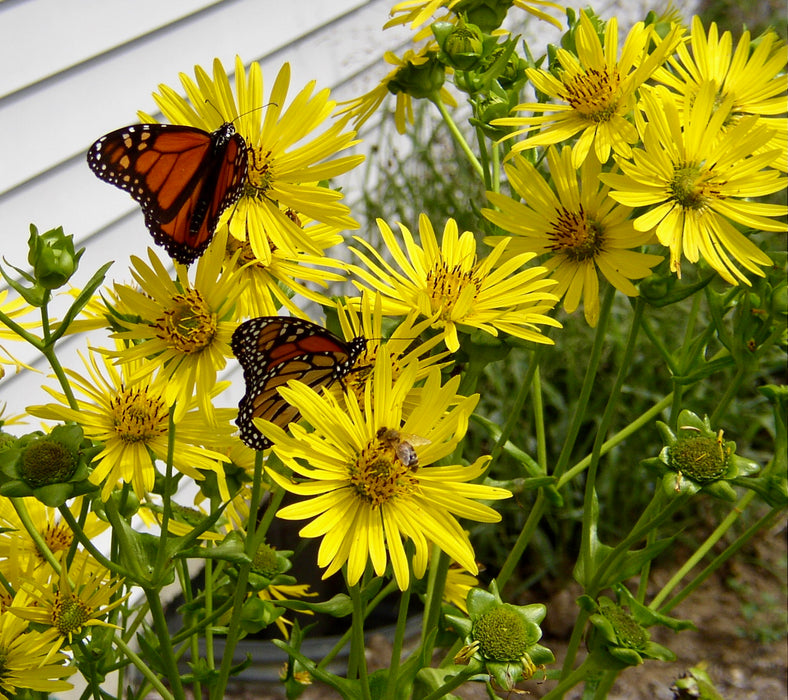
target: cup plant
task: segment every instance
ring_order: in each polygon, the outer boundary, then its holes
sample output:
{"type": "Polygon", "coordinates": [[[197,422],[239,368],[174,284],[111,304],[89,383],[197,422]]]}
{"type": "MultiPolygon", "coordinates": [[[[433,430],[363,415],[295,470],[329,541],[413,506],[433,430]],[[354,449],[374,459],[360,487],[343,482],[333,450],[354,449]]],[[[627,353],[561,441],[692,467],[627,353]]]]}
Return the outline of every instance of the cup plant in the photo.
{"type": "Polygon", "coordinates": [[[616,20],[563,8],[546,0],[410,0],[393,6],[388,24],[412,28],[414,44],[401,56],[385,54],[393,69],[372,91],[340,106],[310,82],[293,96],[286,63],[265,92],[260,65],[235,60],[233,85],[222,63],[181,76],[183,94],[166,85],[153,95],[165,120],[213,132],[229,121],[247,144],[247,166],[238,200],[222,215],[211,245],[193,265],[174,264],[158,248],[130,261],[131,282],[106,282],[107,264],[76,289],[81,253],[62,230],[31,231],[28,261],[6,261],[2,273],[10,289],[0,299],[3,364],[23,368],[16,351],[26,342],[45,358],[52,372],[43,385],[52,400],[0,418],[0,697],[47,697],[71,687],[72,673],[84,676],[84,698],[220,698],[248,663],[233,656],[240,639],[261,633],[287,654],[281,689],[292,699],[316,682],[347,699],[452,698],[464,684],[481,684],[491,697],[542,683],[543,698],[561,698],[575,686],[600,699],[627,667],[676,659],[669,646],[651,641],[651,628],[681,631],[693,624],[668,615],[711,574],[786,511],[786,387],[767,379],[785,360],[787,303],[785,236],[787,46],[772,32],[738,38],[697,18],[650,14],[622,36],[616,20]],[[359,127],[391,99],[397,131],[413,129],[415,100],[431,106],[485,195],[462,202],[477,223],[470,231],[442,212],[422,211],[415,221],[357,222],[344,200],[340,177],[364,159],[350,153],[359,127]],[[229,342],[235,329],[248,318],[281,315],[312,319],[346,340],[367,339],[349,371],[329,388],[295,379],[273,388],[295,411],[252,419],[265,450],[253,451],[238,438],[235,407],[220,370],[238,367],[229,342]],[[553,613],[537,590],[524,591],[530,557],[556,520],[573,521],[579,534],[569,571],[582,590],[568,647],[560,657],[541,643],[541,623],[553,613]],[[661,585],[650,576],[656,558],[677,550],[681,525],[710,500],[720,520],[661,585]],[[543,383],[571,330],[586,328],[588,342],[571,350],[585,374],[572,395],[556,396],[543,383]],[[636,515],[613,531],[604,523],[618,504],[606,500],[602,482],[636,477],[643,493],[636,515]],[[377,670],[368,669],[365,642],[375,608],[393,610],[390,659],[377,670]],[[536,47],[506,29],[525,17],[563,29],[558,44],[536,47]],[[314,622],[332,620],[340,639],[326,656],[312,659],[303,648],[314,622]],[[764,430],[757,446],[732,409],[746,397],[764,430]],[[61,365],[61,341],[88,333],[76,367],[61,365]],[[293,572],[308,570],[331,580],[340,593],[325,595],[293,572]],[[175,582],[184,602],[167,617],[161,591],[175,582]],[[492,410],[484,390],[493,375],[507,390],[492,410]],[[292,522],[284,543],[273,538],[274,521],[292,522]],[[661,333],[665,313],[682,327],[679,333],[661,333]],[[635,372],[637,357],[648,350],[653,367],[635,372]],[[623,335],[620,353],[608,354],[606,342],[623,335]],[[417,617],[420,630],[406,640],[406,621],[417,617]],[[317,540],[317,552],[300,547],[303,539],[317,540]]]}

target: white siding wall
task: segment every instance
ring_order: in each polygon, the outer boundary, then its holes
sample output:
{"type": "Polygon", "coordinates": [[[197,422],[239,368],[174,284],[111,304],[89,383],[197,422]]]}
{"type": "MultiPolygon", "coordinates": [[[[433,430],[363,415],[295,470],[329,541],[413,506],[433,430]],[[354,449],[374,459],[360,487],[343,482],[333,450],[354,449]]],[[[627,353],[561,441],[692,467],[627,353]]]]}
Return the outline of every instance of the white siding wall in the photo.
{"type": "MultiPolygon", "coordinates": [[[[407,30],[380,30],[393,3],[389,0],[156,0],[7,0],[0,3],[0,252],[7,261],[24,268],[29,224],[34,222],[41,232],[61,224],[86,250],[75,285],[83,284],[100,264],[115,259],[109,278],[127,279],[129,254],[143,255],[151,241],[137,205],[124,193],[97,180],[86,166],[84,153],[91,142],[104,133],[135,121],[138,108],[155,113],[151,93],[161,82],[177,88],[179,71],[192,75],[195,63],[209,69],[215,56],[231,69],[236,53],[246,62],[261,61],[267,87],[284,61],[292,65],[291,96],[313,78],[320,87],[331,87],[335,100],[349,99],[373,87],[389,69],[381,60],[385,49],[400,53],[410,38],[407,30]]],[[[44,376],[27,372],[0,380],[0,402],[8,403],[8,414],[48,399],[40,387],[44,376]]],[[[623,11],[611,0],[603,0],[594,6],[605,17],[616,13],[625,27],[643,16],[650,4],[641,0],[622,2],[623,11]]],[[[558,36],[547,24],[532,21],[529,28],[539,37],[535,47],[558,36]]],[[[64,342],[64,364],[79,368],[73,354],[85,342],[64,342]]],[[[360,173],[341,183],[352,205],[360,173]]],[[[365,129],[366,144],[374,143],[375,132],[373,124],[365,129]]],[[[32,360],[35,355],[23,350],[21,359],[32,360]]],[[[227,397],[237,402],[241,387],[227,397]]]]}

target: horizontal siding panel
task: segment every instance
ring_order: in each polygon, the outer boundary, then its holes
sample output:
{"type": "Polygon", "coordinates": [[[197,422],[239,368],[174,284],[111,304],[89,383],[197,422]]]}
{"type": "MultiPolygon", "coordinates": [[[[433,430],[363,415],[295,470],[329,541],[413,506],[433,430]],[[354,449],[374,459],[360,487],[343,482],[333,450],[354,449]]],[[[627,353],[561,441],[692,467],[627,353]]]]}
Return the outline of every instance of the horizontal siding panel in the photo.
{"type": "Polygon", "coordinates": [[[0,74],[0,98],[52,77],[67,69],[189,16],[226,1],[213,2],[190,0],[139,0],[121,5],[103,0],[28,0],[22,3],[0,4],[0,65],[15,67],[0,74]],[[25,37],[24,45],[20,47],[18,38],[25,37]],[[24,53],[20,61],[20,48],[24,53]]]}
{"type": "Polygon", "coordinates": [[[238,0],[173,24],[166,32],[155,33],[63,73],[56,79],[31,88],[0,102],[0,124],[17,124],[24,129],[3,129],[0,133],[0,194],[71,158],[103,133],[136,120],[136,110],[156,111],[150,94],[160,82],[178,86],[178,72],[190,73],[195,63],[209,67],[215,56],[230,68],[237,53],[248,62],[290,45],[298,39],[360,6],[359,0],[298,0],[286,13],[276,9],[281,4],[273,0],[238,0]]]}

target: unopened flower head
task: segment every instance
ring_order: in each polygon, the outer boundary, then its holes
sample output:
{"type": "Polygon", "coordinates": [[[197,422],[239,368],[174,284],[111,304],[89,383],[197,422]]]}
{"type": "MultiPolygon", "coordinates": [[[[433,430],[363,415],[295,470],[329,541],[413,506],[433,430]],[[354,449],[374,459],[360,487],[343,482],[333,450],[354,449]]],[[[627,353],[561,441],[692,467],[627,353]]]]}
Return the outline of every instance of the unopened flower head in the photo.
{"type": "Polygon", "coordinates": [[[357,129],[363,124],[376,112],[388,95],[392,94],[396,95],[395,116],[395,124],[398,132],[404,134],[406,130],[406,123],[414,124],[412,99],[438,95],[443,103],[452,106],[456,106],[456,102],[449,91],[443,86],[444,76],[444,66],[438,62],[436,52],[433,48],[425,47],[418,51],[407,50],[401,58],[388,50],[384,55],[385,61],[394,67],[375,88],[359,97],[343,103],[338,115],[346,114],[352,119],[357,129]]]}
{"type": "Polygon", "coordinates": [[[541,8],[560,10],[560,6],[548,0],[405,0],[394,5],[390,13],[392,17],[386,24],[384,28],[405,24],[409,24],[412,29],[417,29],[426,22],[432,20],[435,13],[443,9],[448,10],[436,18],[441,21],[452,21],[461,13],[466,16],[469,22],[479,25],[486,31],[491,31],[500,26],[509,9],[514,6],[542,20],[547,21],[560,29],[560,23],[541,8]]]}

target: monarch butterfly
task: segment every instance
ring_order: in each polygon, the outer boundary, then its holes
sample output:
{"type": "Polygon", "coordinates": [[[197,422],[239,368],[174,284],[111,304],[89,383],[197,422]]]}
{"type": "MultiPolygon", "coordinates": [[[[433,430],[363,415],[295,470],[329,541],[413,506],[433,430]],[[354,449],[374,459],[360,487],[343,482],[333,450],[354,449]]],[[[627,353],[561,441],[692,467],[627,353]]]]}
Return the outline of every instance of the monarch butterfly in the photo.
{"type": "Polygon", "coordinates": [[[147,227],[158,245],[162,245],[169,255],[185,265],[193,262],[207,247],[215,231],[220,215],[239,198],[247,178],[247,147],[243,138],[229,122],[212,133],[194,127],[164,124],[144,124],[128,126],[104,135],[91,146],[87,154],[88,165],[99,178],[128,192],[141,206],[147,227]]]}
{"type": "Polygon", "coordinates": [[[239,404],[239,411],[236,423],[239,427],[241,440],[248,446],[256,450],[266,449],[272,444],[254,425],[252,419],[257,417],[268,420],[283,428],[299,416],[299,411],[282,398],[276,389],[294,378],[313,388],[327,387],[346,376],[366,347],[366,339],[358,336],[348,343],[321,326],[299,318],[274,316],[253,318],[239,325],[233,333],[231,347],[243,370],[246,392],[239,404]]]}

